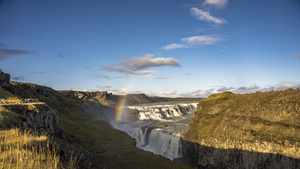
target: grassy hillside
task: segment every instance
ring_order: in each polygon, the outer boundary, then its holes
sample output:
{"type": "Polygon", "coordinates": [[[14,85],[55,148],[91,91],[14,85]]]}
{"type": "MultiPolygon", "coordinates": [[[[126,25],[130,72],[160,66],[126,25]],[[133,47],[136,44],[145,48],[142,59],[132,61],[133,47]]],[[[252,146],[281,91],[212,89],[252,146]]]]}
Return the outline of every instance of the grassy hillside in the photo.
{"type": "Polygon", "coordinates": [[[15,113],[8,110],[1,106],[0,107],[0,130],[1,130],[17,127],[19,124],[20,126],[20,116],[15,113]]]}
{"type": "MultiPolygon", "coordinates": [[[[212,95],[198,104],[196,114],[192,121],[189,125],[187,130],[184,134],[184,138],[189,141],[200,144],[204,140],[210,142],[211,146],[217,146],[222,147],[221,143],[231,140],[238,142],[251,143],[260,142],[273,143],[279,146],[295,146],[300,148],[300,90],[287,90],[283,91],[274,91],[263,93],[259,92],[252,94],[235,94],[228,92],[212,95]]],[[[290,156],[295,156],[300,157],[299,155],[290,153],[290,156]]]]}
{"type": "MultiPolygon", "coordinates": [[[[29,130],[21,131],[20,126],[24,129],[22,123],[20,116],[14,112],[5,108],[5,106],[10,106],[10,108],[25,109],[30,108],[34,109],[37,108],[30,104],[25,105],[19,104],[11,104],[15,102],[10,102],[10,104],[0,105],[0,168],[13,168],[17,169],[30,168],[47,168],[51,169],[58,168],[65,168],[68,166],[64,166],[61,162],[60,163],[58,150],[50,144],[50,139],[45,135],[37,135],[33,132],[29,130]]],[[[18,100],[19,98],[10,93],[0,89],[0,97],[12,101],[18,100]]],[[[40,104],[37,106],[45,106],[44,104],[40,104]]]]}
{"type": "Polygon", "coordinates": [[[21,98],[17,97],[11,93],[0,87],[0,99],[4,99],[1,101],[0,102],[1,103],[6,103],[4,102],[13,103],[17,103],[21,101],[21,98]]]}
{"type": "Polygon", "coordinates": [[[135,147],[134,140],[125,133],[114,129],[108,123],[95,119],[92,115],[94,112],[85,105],[86,100],[81,100],[68,98],[63,94],[54,90],[47,88],[43,92],[43,87],[37,85],[12,82],[12,84],[17,95],[21,97],[28,97],[37,98],[52,107],[58,110],[59,114],[59,126],[64,131],[63,138],[53,138],[58,142],[76,144],[82,146],[84,149],[89,151],[89,155],[94,158],[90,161],[93,164],[86,164],[91,167],[98,168],[191,168],[188,166],[181,163],[172,162],[168,159],[162,157],[139,149],[135,147]]]}

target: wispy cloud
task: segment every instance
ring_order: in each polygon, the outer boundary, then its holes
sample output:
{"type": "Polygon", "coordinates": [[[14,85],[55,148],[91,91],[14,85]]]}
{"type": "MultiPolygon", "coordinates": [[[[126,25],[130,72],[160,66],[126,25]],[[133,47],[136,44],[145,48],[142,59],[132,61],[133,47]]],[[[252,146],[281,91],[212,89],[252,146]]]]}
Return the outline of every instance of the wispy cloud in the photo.
{"type": "Polygon", "coordinates": [[[65,56],[61,53],[60,52],[57,56],[57,57],[62,58],[65,56]]]}
{"type": "Polygon", "coordinates": [[[222,24],[226,23],[226,20],[219,18],[218,18],[211,16],[209,12],[207,11],[205,11],[194,7],[190,9],[191,11],[191,15],[195,17],[199,20],[205,21],[208,22],[212,22],[216,24],[222,24]]]}
{"type": "Polygon", "coordinates": [[[254,93],[258,91],[267,92],[272,90],[275,91],[290,89],[296,89],[300,88],[300,84],[295,83],[291,82],[282,82],[282,83],[275,85],[271,85],[268,87],[262,88],[258,86],[255,84],[250,85],[249,87],[245,86],[237,87],[238,88],[232,87],[224,87],[215,88],[204,90],[199,90],[187,92],[184,92],[180,93],[175,91],[173,92],[168,93],[164,92],[161,94],[162,96],[177,97],[200,97],[205,98],[211,95],[211,94],[220,93],[227,91],[230,91],[237,94],[254,93]]]}
{"type": "Polygon", "coordinates": [[[28,72],[28,74],[46,74],[48,72],[28,72]]]}
{"type": "Polygon", "coordinates": [[[13,77],[12,79],[18,81],[24,81],[25,79],[25,77],[23,76],[15,76],[17,77],[13,77]]]}
{"type": "Polygon", "coordinates": [[[282,83],[275,85],[269,85],[268,87],[262,88],[258,86],[255,84],[249,85],[251,86],[232,87],[218,86],[214,86],[214,88],[203,90],[197,90],[193,91],[181,92],[171,89],[166,90],[160,93],[153,92],[149,91],[133,91],[126,88],[118,89],[107,89],[111,92],[116,94],[139,93],[144,93],[150,96],[171,97],[195,97],[206,98],[210,96],[212,94],[221,93],[227,91],[229,91],[237,94],[254,93],[259,91],[263,92],[267,92],[272,90],[275,91],[284,90],[292,88],[292,89],[296,89],[300,88],[300,83],[286,82],[282,82],[282,83]]]}
{"type": "Polygon", "coordinates": [[[168,79],[168,77],[150,77],[150,79],[168,79]]]}
{"type": "Polygon", "coordinates": [[[170,96],[176,95],[178,93],[174,90],[168,90],[164,92],[163,95],[170,96]]]}
{"type": "Polygon", "coordinates": [[[110,89],[112,87],[110,86],[96,86],[96,88],[105,89],[110,89]]]}
{"type": "Polygon", "coordinates": [[[299,53],[287,55],[290,56],[300,59],[300,51],[299,53]]]}
{"type": "Polygon", "coordinates": [[[125,76],[113,77],[105,75],[85,75],[85,77],[89,77],[93,79],[119,79],[130,78],[125,76]]]}
{"type": "Polygon", "coordinates": [[[188,73],[182,73],[183,75],[190,76],[192,74],[188,73]]]}
{"type": "Polygon", "coordinates": [[[204,4],[213,5],[219,8],[224,8],[228,2],[228,0],[205,0],[204,3],[204,4]]]}
{"type": "Polygon", "coordinates": [[[90,77],[94,79],[113,79],[111,77],[104,75],[86,75],[86,77],[90,77]]]}
{"type": "Polygon", "coordinates": [[[217,37],[206,35],[202,35],[204,36],[195,36],[182,38],[181,41],[185,43],[186,44],[179,44],[173,43],[173,44],[162,47],[162,49],[169,50],[171,50],[179,48],[188,48],[196,46],[205,45],[212,45],[216,44],[221,41],[224,39],[222,39],[217,37]]]}
{"type": "Polygon", "coordinates": [[[300,88],[300,84],[298,84],[291,82],[283,82],[281,83],[276,87],[281,90],[292,88],[293,89],[300,88]]]}
{"type": "Polygon", "coordinates": [[[215,44],[220,41],[222,40],[222,39],[210,36],[195,36],[191,37],[183,38],[182,41],[183,41],[190,45],[211,45],[215,44]]]}
{"type": "Polygon", "coordinates": [[[12,56],[23,55],[34,54],[37,52],[35,51],[31,51],[16,49],[0,49],[0,60],[5,60],[12,56]]]}
{"type": "Polygon", "coordinates": [[[10,47],[8,45],[1,43],[0,42],[0,47],[10,47]]]}
{"type": "Polygon", "coordinates": [[[179,61],[173,58],[162,58],[160,57],[156,58],[152,58],[155,56],[151,54],[147,54],[142,57],[128,57],[120,58],[118,59],[123,61],[119,63],[107,66],[102,66],[101,69],[102,70],[110,72],[118,72],[126,74],[135,75],[149,75],[159,72],[155,70],[143,71],[142,72],[143,69],[155,67],[168,66],[180,66],[180,65],[179,61]]]}
{"type": "Polygon", "coordinates": [[[162,47],[162,49],[166,50],[170,50],[180,48],[186,48],[189,46],[182,44],[180,44],[175,43],[162,47]]]}

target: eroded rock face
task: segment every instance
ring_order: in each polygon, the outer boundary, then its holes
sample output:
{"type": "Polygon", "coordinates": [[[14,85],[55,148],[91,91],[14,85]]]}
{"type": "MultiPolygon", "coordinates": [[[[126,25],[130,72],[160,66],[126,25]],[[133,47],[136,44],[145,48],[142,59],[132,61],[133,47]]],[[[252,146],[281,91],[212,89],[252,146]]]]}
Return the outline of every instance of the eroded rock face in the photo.
{"type": "Polygon", "coordinates": [[[14,112],[20,115],[25,126],[26,126],[41,133],[51,134],[55,134],[60,132],[60,130],[58,126],[58,112],[54,109],[50,107],[45,104],[41,104],[43,105],[38,105],[34,106],[30,105],[6,105],[5,108],[14,112]]]}
{"type": "Polygon", "coordinates": [[[300,159],[294,158],[299,152],[294,145],[285,146],[267,142],[260,142],[258,141],[254,143],[248,142],[240,142],[233,140],[228,140],[225,142],[219,142],[213,141],[214,143],[208,141],[212,140],[204,140],[200,143],[190,143],[188,150],[192,159],[192,163],[199,168],[239,168],[244,169],[250,168],[283,169],[295,169],[300,168],[300,159]],[[282,151],[283,152],[288,155],[283,155],[282,151]],[[211,146],[204,146],[206,145],[213,145],[211,146]],[[215,148],[217,147],[223,147],[221,148],[215,148]]]}
{"type": "Polygon", "coordinates": [[[5,73],[1,70],[0,71],[0,87],[11,92],[13,92],[13,90],[11,86],[10,85],[10,78],[11,78],[9,74],[5,73]]]}
{"type": "Polygon", "coordinates": [[[106,106],[110,106],[114,105],[114,102],[110,99],[112,99],[112,93],[108,93],[104,91],[105,92],[89,92],[77,91],[68,90],[64,91],[60,91],[60,93],[61,93],[68,98],[70,98],[80,100],[91,101],[95,103],[99,103],[106,106]]]}

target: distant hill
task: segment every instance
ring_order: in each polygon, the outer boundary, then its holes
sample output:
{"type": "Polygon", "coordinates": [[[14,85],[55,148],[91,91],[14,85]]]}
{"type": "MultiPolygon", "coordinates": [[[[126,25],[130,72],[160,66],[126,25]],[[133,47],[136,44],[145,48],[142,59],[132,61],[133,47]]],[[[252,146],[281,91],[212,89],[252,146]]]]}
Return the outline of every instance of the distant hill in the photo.
{"type": "Polygon", "coordinates": [[[228,92],[212,95],[198,104],[196,114],[183,136],[184,140],[190,144],[189,150],[194,164],[200,166],[211,166],[214,168],[256,168],[261,165],[264,168],[295,168],[299,167],[300,161],[300,90],[284,90],[286,91],[268,92],[264,93],[260,92],[249,94],[235,94],[228,92]]]}
{"type": "Polygon", "coordinates": [[[150,97],[143,93],[137,94],[116,95],[115,95],[111,93],[107,93],[106,91],[101,92],[97,91],[95,92],[83,91],[63,90],[59,90],[58,92],[69,98],[80,100],[85,100],[97,102],[102,104],[103,105],[108,106],[112,106],[116,105],[120,101],[125,99],[127,105],[132,105],[150,103],[162,102],[175,101],[200,101],[203,99],[201,98],[178,98],[158,97],[150,97]]]}

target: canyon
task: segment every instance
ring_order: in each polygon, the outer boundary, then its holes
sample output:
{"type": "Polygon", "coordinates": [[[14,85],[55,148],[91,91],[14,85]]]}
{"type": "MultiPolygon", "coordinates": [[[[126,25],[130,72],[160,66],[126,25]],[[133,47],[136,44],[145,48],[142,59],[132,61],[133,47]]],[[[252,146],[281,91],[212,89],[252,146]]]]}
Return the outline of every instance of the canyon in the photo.
{"type": "Polygon", "coordinates": [[[54,135],[54,139],[63,152],[61,159],[67,158],[72,151],[82,155],[82,159],[78,165],[82,168],[128,168],[133,168],[137,166],[144,168],[188,168],[192,167],[201,168],[300,168],[300,90],[291,89],[282,91],[259,92],[250,94],[236,94],[229,92],[214,94],[205,99],[164,98],[150,97],[144,94],[124,95],[116,95],[105,92],[57,91],[45,86],[27,83],[10,82],[8,75],[1,72],[2,85],[0,97],[6,99],[37,98],[44,103],[33,105],[1,105],[6,109],[16,113],[20,121],[29,128],[42,131],[54,135]],[[178,163],[177,160],[189,164],[178,163]],[[118,104],[123,102],[128,104],[118,104]]]}

